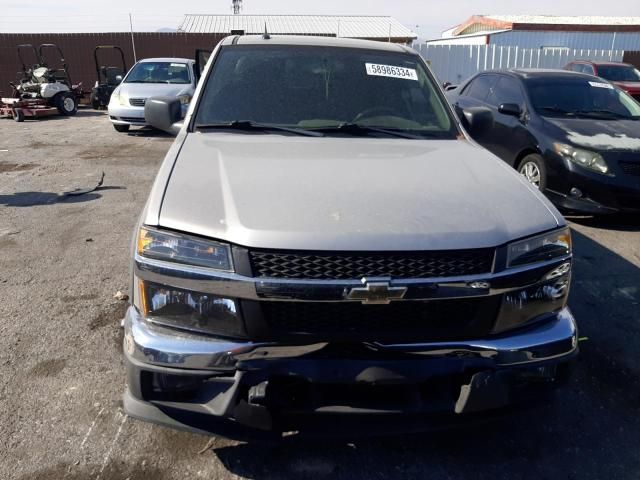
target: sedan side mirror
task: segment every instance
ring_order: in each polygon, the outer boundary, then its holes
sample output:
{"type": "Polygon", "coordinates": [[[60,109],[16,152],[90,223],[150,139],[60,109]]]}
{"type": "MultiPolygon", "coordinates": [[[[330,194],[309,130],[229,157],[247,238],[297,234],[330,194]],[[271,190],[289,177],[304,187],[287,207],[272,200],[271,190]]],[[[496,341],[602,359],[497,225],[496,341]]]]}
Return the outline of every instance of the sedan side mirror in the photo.
{"type": "Polygon", "coordinates": [[[480,135],[493,128],[494,122],[494,118],[490,109],[485,107],[471,107],[469,108],[463,109],[463,121],[469,132],[473,136],[480,135]]]}
{"type": "Polygon", "coordinates": [[[182,127],[181,120],[182,116],[180,100],[174,97],[150,97],[145,104],[145,119],[147,123],[153,127],[176,136],[182,127]]]}
{"type": "Polygon", "coordinates": [[[117,75],[115,78],[116,84],[120,84],[121,83],[123,79],[122,75],[117,75]]]}
{"type": "Polygon", "coordinates": [[[519,117],[522,115],[522,110],[519,105],[510,103],[504,103],[500,104],[498,109],[499,113],[510,116],[519,117]]]}

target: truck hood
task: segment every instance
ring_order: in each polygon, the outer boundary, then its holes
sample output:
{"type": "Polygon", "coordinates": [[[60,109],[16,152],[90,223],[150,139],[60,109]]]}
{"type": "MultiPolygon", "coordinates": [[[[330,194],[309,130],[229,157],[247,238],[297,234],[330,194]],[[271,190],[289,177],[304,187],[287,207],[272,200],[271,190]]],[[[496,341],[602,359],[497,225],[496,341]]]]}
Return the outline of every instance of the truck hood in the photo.
{"type": "Polygon", "coordinates": [[[464,140],[417,140],[366,138],[317,138],[276,135],[223,133],[196,133],[187,135],[167,185],[159,216],[159,226],[252,247],[304,250],[437,250],[491,247],[557,227],[562,218],[543,196],[509,167],[485,150],[464,140]]]}

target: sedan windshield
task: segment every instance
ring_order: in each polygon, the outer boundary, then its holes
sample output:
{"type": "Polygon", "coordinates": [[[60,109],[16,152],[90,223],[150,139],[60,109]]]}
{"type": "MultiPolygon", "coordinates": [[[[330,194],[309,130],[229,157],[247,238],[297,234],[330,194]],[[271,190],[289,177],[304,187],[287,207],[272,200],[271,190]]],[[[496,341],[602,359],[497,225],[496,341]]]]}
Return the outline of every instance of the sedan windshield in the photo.
{"type": "Polygon", "coordinates": [[[598,76],[614,82],[640,82],[640,71],[634,67],[629,65],[598,65],[598,76]]]}
{"type": "Polygon", "coordinates": [[[124,81],[126,83],[154,83],[177,84],[190,84],[190,75],[187,63],[173,62],[141,62],[134,66],[124,81]]]}
{"type": "MultiPolygon", "coordinates": [[[[269,129],[264,126],[286,127],[290,129],[318,131],[325,135],[348,136],[383,136],[387,138],[438,138],[455,139],[458,133],[456,125],[445,105],[442,97],[419,57],[409,54],[347,48],[272,45],[274,46],[235,46],[222,48],[207,83],[197,112],[196,127],[213,129],[217,127],[229,129],[230,124],[247,126],[251,124],[259,125],[262,133],[283,133],[282,129],[269,129]]],[[[245,133],[257,129],[242,128],[245,133]]]]}
{"type": "Polygon", "coordinates": [[[534,108],[541,116],[570,116],[606,119],[618,119],[622,118],[635,119],[640,118],[640,105],[636,102],[626,93],[603,81],[591,80],[587,77],[558,79],[540,78],[526,81],[528,93],[534,108]]]}

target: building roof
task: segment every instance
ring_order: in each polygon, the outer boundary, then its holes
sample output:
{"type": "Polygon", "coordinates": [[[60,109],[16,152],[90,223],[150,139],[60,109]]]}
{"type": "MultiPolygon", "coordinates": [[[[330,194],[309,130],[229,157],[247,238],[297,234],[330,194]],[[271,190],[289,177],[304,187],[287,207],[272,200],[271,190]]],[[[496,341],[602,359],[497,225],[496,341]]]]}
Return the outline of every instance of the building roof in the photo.
{"type": "Polygon", "coordinates": [[[349,38],[378,39],[416,39],[417,35],[392,17],[384,16],[323,16],[301,15],[214,15],[186,14],[177,31],[193,33],[231,34],[231,30],[240,30],[247,34],[262,34],[265,30],[265,24],[268,32],[275,35],[304,35],[333,36],[349,38]]]}
{"type": "Polygon", "coordinates": [[[458,26],[444,32],[443,37],[492,32],[499,30],[522,30],[585,31],[599,31],[640,32],[640,17],[586,16],[561,16],[539,15],[474,15],[458,26]]]}
{"type": "Polygon", "coordinates": [[[589,25],[640,25],[640,17],[631,17],[627,16],[623,17],[607,16],[562,16],[540,15],[489,15],[484,17],[487,18],[512,23],[543,24],[589,25]]]}

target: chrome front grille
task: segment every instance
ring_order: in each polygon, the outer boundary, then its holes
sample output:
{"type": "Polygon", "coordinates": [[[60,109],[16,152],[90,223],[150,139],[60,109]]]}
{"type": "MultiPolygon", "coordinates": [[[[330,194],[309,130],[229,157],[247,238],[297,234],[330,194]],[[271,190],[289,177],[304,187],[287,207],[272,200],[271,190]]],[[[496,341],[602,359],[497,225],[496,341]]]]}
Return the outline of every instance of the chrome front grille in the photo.
{"type": "Polygon", "coordinates": [[[146,98],[130,98],[129,101],[130,105],[133,106],[140,107],[144,107],[146,102],[146,98]]]}

